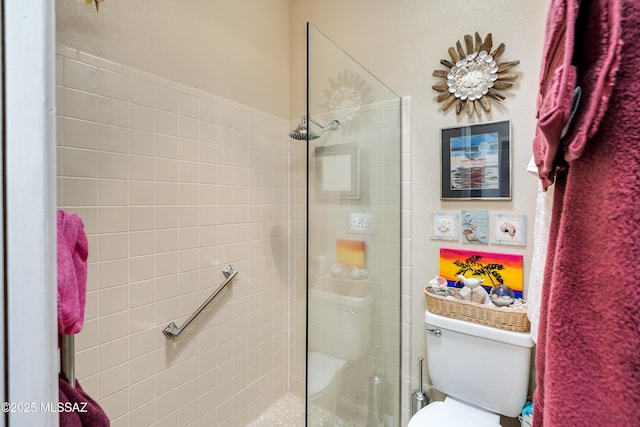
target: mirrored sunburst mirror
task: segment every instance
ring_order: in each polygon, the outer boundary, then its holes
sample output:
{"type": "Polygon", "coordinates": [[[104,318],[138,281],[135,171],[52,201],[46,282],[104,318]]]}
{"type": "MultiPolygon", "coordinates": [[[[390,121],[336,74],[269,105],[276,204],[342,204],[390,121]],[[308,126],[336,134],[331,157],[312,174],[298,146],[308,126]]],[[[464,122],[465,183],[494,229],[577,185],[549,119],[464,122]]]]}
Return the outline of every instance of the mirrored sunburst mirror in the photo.
{"type": "Polygon", "coordinates": [[[505,50],[505,43],[500,43],[492,52],[493,44],[491,32],[483,40],[477,31],[474,36],[464,35],[464,49],[459,39],[455,46],[448,49],[450,59],[442,59],[440,62],[447,70],[438,69],[433,72],[433,76],[443,80],[431,87],[440,93],[437,98],[437,102],[444,102],[441,110],[446,111],[455,104],[456,115],[466,110],[470,117],[475,112],[479,118],[482,110],[489,112],[491,108],[491,101],[503,101],[506,97],[500,92],[513,86],[518,74],[510,70],[519,64],[519,60],[500,62],[505,50]]]}

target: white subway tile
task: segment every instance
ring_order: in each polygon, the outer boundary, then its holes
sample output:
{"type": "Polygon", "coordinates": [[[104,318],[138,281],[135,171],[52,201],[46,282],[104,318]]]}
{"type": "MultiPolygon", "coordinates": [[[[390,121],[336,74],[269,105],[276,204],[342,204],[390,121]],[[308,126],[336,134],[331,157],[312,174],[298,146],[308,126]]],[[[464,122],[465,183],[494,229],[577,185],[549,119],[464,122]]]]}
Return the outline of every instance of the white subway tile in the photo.
{"type": "Polygon", "coordinates": [[[176,206],[158,206],[156,209],[157,223],[156,225],[158,230],[165,229],[174,228],[178,228],[178,222],[179,208],[176,206]]]}
{"type": "Polygon", "coordinates": [[[153,181],[156,177],[156,160],[154,157],[144,156],[135,156],[131,155],[129,158],[129,179],[134,180],[153,181]]]}
{"type": "Polygon", "coordinates": [[[180,294],[177,274],[175,275],[170,275],[162,277],[158,277],[156,280],[156,302],[175,298],[180,294]]]}
{"type": "Polygon", "coordinates": [[[149,156],[155,156],[156,147],[155,146],[155,134],[151,132],[136,130],[130,130],[130,137],[129,141],[130,149],[130,154],[149,156]]]}
{"type": "Polygon", "coordinates": [[[55,61],[55,67],[56,79],[55,83],[56,85],[56,93],[60,92],[64,83],[64,64],[65,58],[61,56],[56,56],[55,61]]]}
{"type": "Polygon", "coordinates": [[[155,229],[155,207],[151,206],[131,206],[129,209],[129,221],[130,219],[129,227],[130,231],[137,231],[150,230],[155,229]]]}
{"type": "Polygon", "coordinates": [[[156,91],[156,106],[158,109],[178,114],[180,111],[180,93],[173,89],[168,88],[159,86],[156,91]]]}
{"type": "Polygon", "coordinates": [[[180,115],[180,128],[179,135],[184,138],[187,138],[195,140],[199,140],[199,120],[188,116],[180,115]]]}
{"type": "Polygon", "coordinates": [[[127,82],[128,100],[133,103],[144,106],[155,108],[156,100],[155,89],[155,85],[143,79],[128,77],[127,82]]]}
{"type": "Polygon", "coordinates": [[[173,136],[156,134],[156,155],[161,158],[177,159],[179,158],[180,142],[179,138],[173,136]]]}
{"type": "Polygon", "coordinates": [[[128,153],[129,149],[129,132],[127,128],[123,127],[99,124],[97,129],[98,141],[98,146],[100,150],[121,153],[128,153]]]}
{"type": "Polygon", "coordinates": [[[68,88],[64,88],[63,95],[64,113],[66,117],[70,117],[80,119],[91,121],[96,121],[98,117],[97,111],[98,109],[98,97],[94,94],[88,92],[80,91],[68,88]]]}
{"type": "Polygon", "coordinates": [[[156,183],[152,181],[129,181],[130,201],[130,205],[134,206],[155,205],[156,183]]]}
{"type": "Polygon", "coordinates": [[[97,280],[99,289],[103,289],[114,286],[126,284],[129,278],[129,259],[120,259],[115,261],[97,262],[97,280]]]}
{"type": "Polygon", "coordinates": [[[147,330],[155,326],[155,308],[153,304],[147,304],[140,306],[131,306],[129,312],[129,331],[132,333],[147,330]]]}
{"type": "Polygon", "coordinates": [[[116,72],[122,72],[122,66],[115,62],[93,55],[83,52],[78,52],[78,60],[98,67],[110,70],[116,72]]]}
{"type": "Polygon", "coordinates": [[[98,154],[98,175],[100,178],[113,179],[129,179],[129,157],[126,155],[118,153],[100,152],[98,154]]]}
{"type": "Polygon", "coordinates": [[[130,403],[131,410],[128,415],[129,417],[129,426],[148,426],[155,425],[155,401],[151,402],[143,405],[137,406],[132,406],[130,403]]]}
{"type": "MultiPolygon", "coordinates": [[[[84,350],[78,350],[79,334],[77,334],[74,343],[76,345],[75,366],[75,370],[76,378],[82,378],[83,380],[82,384],[84,385],[84,378],[98,374],[99,370],[99,362],[98,364],[99,356],[99,346],[84,350]]],[[[97,331],[96,336],[97,338],[97,331]]]]}
{"type": "Polygon", "coordinates": [[[218,123],[230,128],[233,128],[234,124],[234,117],[235,113],[234,109],[226,105],[218,105],[218,123]]]}
{"type": "MultiPolygon", "coordinates": [[[[178,239],[179,233],[179,229],[175,228],[168,229],[158,229],[155,231],[156,239],[156,253],[171,252],[177,251],[179,246],[178,239]]],[[[177,226],[177,215],[175,221],[177,226]]]]}
{"type": "MultiPolygon", "coordinates": [[[[118,392],[124,393],[123,400],[125,400],[127,394],[128,376],[128,368],[126,364],[122,364],[110,369],[101,371],[99,375],[99,391],[98,396],[103,399],[118,392]]],[[[113,416],[117,417],[117,414],[109,413],[113,416]]],[[[128,411],[128,406],[127,408],[123,408],[123,410],[128,411]]]]}
{"type": "Polygon", "coordinates": [[[152,254],[147,256],[133,257],[129,259],[130,269],[130,281],[135,282],[147,280],[151,279],[155,277],[156,267],[155,258],[152,254]]]}
{"type": "Polygon", "coordinates": [[[98,235],[98,261],[106,261],[126,258],[128,255],[128,247],[129,243],[128,238],[128,233],[112,233],[110,234],[106,234],[98,235]]]}
{"type": "Polygon", "coordinates": [[[198,206],[179,206],[179,227],[192,227],[198,225],[198,206]]]}
{"type": "Polygon", "coordinates": [[[218,106],[216,103],[206,100],[201,100],[200,105],[200,118],[208,122],[216,123],[218,120],[218,106]]]}
{"type": "Polygon", "coordinates": [[[199,185],[197,184],[181,183],[179,186],[179,205],[198,205],[199,201],[199,185]]]}
{"type": "Polygon", "coordinates": [[[199,130],[200,140],[206,142],[213,143],[217,141],[218,133],[218,125],[214,123],[210,123],[202,120],[199,123],[200,128],[199,130]]]}
{"type": "Polygon", "coordinates": [[[123,74],[105,69],[99,69],[98,75],[99,83],[98,93],[103,96],[117,99],[123,101],[128,101],[128,96],[127,79],[123,74]]]}
{"type": "MultiPolygon", "coordinates": [[[[151,384],[152,389],[142,396],[136,398],[140,399],[136,405],[132,405],[132,407],[136,407],[142,404],[141,402],[151,401],[155,396],[154,392],[155,390],[155,380],[154,376],[155,372],[154,355],[153,353],[147,353],[139,357],[130,359],[129,362],[129,376],[131,384],[131,397],[139,393],[134,392],[134,386],[142,382],[149,383],[151,384]]],[[[135,424],[139,426],[143,424],[135,424]]]]}
{"type": "Polygon", "coordinates": [[[184,94],[180,94],[180,114],[182,115],[191,117],[197,119],[200,117],[200,101],[196,96],[182,93],[184,94]]]}
{"type": "Polygon", "coordinates": [[[173,136],[178,136],[180,132],[180,116],[177,114],[160,110],[156,110],[157,123],[156,124],[156,132],[160,134],[172,135],[173,136]]]}
{"type": "Polygon", "coordinates": [[[180,159],[183,160],[195,161],[199,161],[199,151],[200,143],[196,140],[190,139],[186,139],[182,138],[180,141],[180,159]]]}
{"type": "Polygon", "coordinates": [[[155,231],[151,230],[151,231],[134,232],[130,233],[130,256],[137,256],[150,255],[155,253],[156,251],[155,231]]]}
{"type": "Polygon", "coordinates": [[[96,206],[98,201],[97,194],[97,185],[99,181],[95,179],[67,177],[62,179],[62,184],[64,188],[63,199],[63,205],[66,207],[71,207],[80,206],[85,207],[92,206],[96,206]]]}
{"type": "Polygon", "coordinates": [[[75,177],[96,178],[97,172],[97,155],[95,150],[87,150],[72,148],[63,148],[63,160],[62,175],[69,177],[75,177]]]}
{"type": "Polygon", "coordinates": [[[129,124],[131,128],[136,129],[148,131],[152,132],[155,131],[155,109],[148,107],[140,105],[134,104],[129,104],[129,124]]]}
{"type": "Polygon", "coordinates": [[[158,182],[156,185],[156,202],[157,206],[168,205],[178,205],[179,201],[179,184],[175,183],[163,182],[158,182]]]}
{"type": "MultiPolygon", "coordinates": [[[[178,160],[161,158],[155,158],[156,166],[156,178],[159,183],[158,191],[165,191],[165,188],[170,189],[164,185],[166,183],[177,182],[179,181],[180,163],[178,160]]],[[[167,204],[160,201],[164,198],[159,194],[157,198],[159,204],[167,204]]],[[[177,201],[177,194],[176,199],[177,201]]]]}
{"type": "Polygon", "coordinates": [[[56,44],[56,55],[69,58],[78,59],[78,51],[75,49],[64,45],[58,44],[56,44]]]}
{"type": "Polygon", "coordinates": [[[72,59],[66,58],[64,60],[64,75],[63,82],[66,87],[93,93],[97,93],[98,83],[98,71],[96,67],[72,59]]]}
{"type": "Polygon", "coordinates": [[[127,206],[129,198],[128,191],[128,183],[126,180],[98,179],[98,202],[100,206],[127,206]]]}
{"type": "Polygon", "coordinates": [[[90,149],[96,150],[98,138],[98,125],[94,122],[73,119],[71,118],[62,118],[62,126],[63,138],[59,139],[59,142],[63,142],[64,147],[70,147],[90,149]]]}
{"type": "Polygon", "coordinates": [[[128,232],[128,209],[125,207],[104,207],[100,209],[100,214],[98,218],[97,232],[102,233],[123,233],[128,232]]]}
{"type": "Polygon", "coordinates": [[[197,162],[185,161],[180,161],[179,170],[179,181],[182,183],[197,183],[199,180],[199,168],[197,162]]]}

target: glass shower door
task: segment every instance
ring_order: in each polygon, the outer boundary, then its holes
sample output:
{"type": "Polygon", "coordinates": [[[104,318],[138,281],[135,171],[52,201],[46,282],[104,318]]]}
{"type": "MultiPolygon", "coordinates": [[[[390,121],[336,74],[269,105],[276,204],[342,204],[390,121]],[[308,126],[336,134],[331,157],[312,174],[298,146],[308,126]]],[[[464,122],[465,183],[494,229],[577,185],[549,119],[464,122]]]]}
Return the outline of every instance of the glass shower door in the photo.
{"type": "Polygon", "coordinates": [[[400,290],[401,195],[400,97],[313,27],[308,25],[307,126],[308,196],[307,343],[307,426],[399,426],[400,390],[400,290]]]}

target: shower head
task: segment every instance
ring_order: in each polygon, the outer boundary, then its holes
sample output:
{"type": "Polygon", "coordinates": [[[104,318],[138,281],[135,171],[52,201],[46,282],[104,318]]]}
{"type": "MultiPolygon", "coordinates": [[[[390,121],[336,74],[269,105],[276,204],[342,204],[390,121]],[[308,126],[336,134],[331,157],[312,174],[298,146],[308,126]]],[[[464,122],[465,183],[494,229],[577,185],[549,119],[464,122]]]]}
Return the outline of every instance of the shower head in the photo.
{"type": "Polygon", "coordinates": [[[307,125],[307,121],[306,117],[303,117],[301,123],[293,130],[289,134],[290,137],[297,140],[314,140],[320,137],[314,133],[307,125]]]}
{"type": "MultiPolygon", "coordinates": [[[[302,117],[301,124],[288,134],[290,137],[297,140],[307,140],[307,132],[308,134],[308,140],[313,140],[319,138],[319,136],[313,132],[307,124],[307,117],[302,117]]],[[[338,128],[341,123],[337,120],[332,120],[327,126],[323,126],[311,118],[309,118],[310,121],[319,127],[320,127],[322,132],[329,130],[334,130],[338,128]]]]}

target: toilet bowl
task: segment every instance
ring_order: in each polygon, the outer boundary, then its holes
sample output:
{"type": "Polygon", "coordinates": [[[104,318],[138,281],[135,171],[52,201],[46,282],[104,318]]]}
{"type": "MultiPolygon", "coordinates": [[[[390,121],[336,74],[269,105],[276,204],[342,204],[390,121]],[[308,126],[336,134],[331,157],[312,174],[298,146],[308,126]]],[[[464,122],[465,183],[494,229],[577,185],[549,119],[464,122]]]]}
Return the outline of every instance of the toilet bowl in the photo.
{"type": "Polygon", "coordinates": [[[430,404],[423,408],[414,415],[408,423],[408,427],[440,426],[443,427],[500,427],[500,419],[499,415],[476,408],[447,396],[444,401],[437,401],[430,404]]]}
{"type": "Polygon", "coordinates": [[[308,383],[307,392],[310,399],[313,399],[329,389],[332,384],[334,379],[339,375],[346,364],[345,360],[339,359],[318,351],[311,351],[308,356],[308,383]]]}
{"type": "Polygon", "coordinates": [[[500,416],[517,417],[526,403],[530,370],[530,363],[533,344],[529,333],[513,332],[434,314],[426,310],[425,317],[427,338],[426,353],[427,367],[433,387],[446,395],[444,401],[433,402],[420,410],[411,419],[407,427],[500,427],[500,416]]]}
{"type": "Polygon", "coordinates": [[[336,379],[342,372],[348,363],[360,360],[368,350],[371,332],[371,300],[370,295],[362,296],[353,296],[310,289],[309,294],[309,352],[307,360],[307,395],[310,400],[316,399],[320,396],[334,393],[329,393],[336,379]]]}

